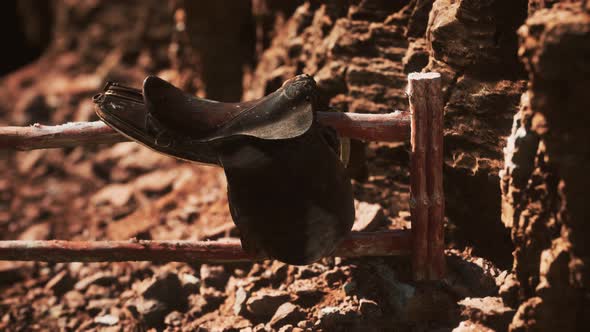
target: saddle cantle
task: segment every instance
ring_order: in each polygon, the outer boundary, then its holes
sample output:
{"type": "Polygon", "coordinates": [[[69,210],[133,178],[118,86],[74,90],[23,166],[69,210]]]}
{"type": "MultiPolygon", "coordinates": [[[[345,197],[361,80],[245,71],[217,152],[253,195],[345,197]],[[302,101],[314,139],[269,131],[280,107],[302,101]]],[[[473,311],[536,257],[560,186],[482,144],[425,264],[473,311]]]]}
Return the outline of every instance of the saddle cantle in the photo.
{"type": "Polygon", "coordinates": [[[227,178],[230,210],[232,217],[240,232],[243,249],[252,254],[261,254],[292,264],[308,264],[330,254],[351,229],[354,219],[354,208],[351,185],[337,154],[332,131],[317,122],[314,109],[317,90],[314,80],[306,75],[300,75],[285,82],[280,89],[258,100],[240,103],[224,103],[198,98],[183,92],[167,82],[153,76],[146,78],[142,91],[111,83],[107,84],[102,94],[96,96],[97,113],[103,121],[124,135],[156,151],[181,159],[223,167],[227,178]]]}

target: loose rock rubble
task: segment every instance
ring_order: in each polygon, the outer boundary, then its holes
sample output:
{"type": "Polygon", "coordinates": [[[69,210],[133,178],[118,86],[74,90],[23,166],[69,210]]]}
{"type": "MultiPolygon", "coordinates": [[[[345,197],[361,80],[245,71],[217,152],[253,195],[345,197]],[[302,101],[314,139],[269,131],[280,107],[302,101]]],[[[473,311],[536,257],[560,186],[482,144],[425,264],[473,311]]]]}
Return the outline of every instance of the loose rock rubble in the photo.
{"type": "Polygon", "coordinates": [[[466,298],[458,302],[461,309],[461,315],[472,322],[476,322],[489,327],[494,330],[499,331],[507,330],[509,324],[515,312],[515,310],[505,306],[500,297],[487,297],[483,298],[466,298]]]}

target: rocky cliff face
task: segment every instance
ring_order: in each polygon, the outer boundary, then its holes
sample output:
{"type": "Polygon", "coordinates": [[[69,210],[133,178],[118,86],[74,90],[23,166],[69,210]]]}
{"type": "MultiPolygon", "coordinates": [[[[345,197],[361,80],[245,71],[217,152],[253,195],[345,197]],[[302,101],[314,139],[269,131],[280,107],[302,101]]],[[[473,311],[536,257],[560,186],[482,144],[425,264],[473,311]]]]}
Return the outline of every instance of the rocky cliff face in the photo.
{"type": "Polygon", "coordinates": [[[474,244],[476,251],[505,264],[509,262],[510,245],[506,231],[499,222],[499,206],[498,172],[502,165],[501,157],[508,126],[515,111],[521,94],[525,87],[524,77],[516,56],[516,30],[526,17],[526,1],[507,2],[501,1],[456,1],[438,0],[434,4],[430,14],[426,38],[430,53],[430,62],[425,70],[440,71],[447,79],[447,103],[445,107],[445,135],[447,216],[458,228],[457,238],[465,244],[474,244]]]}
{"type": "Polygon", "coordinates": [[[321,5],[307,3],[299,7],[294,14],[279,30],[269,49],[264,52],[254,74],[250,90],[245,99],[256,98],[275,90],[286,79],[302,72],[314,75],[331,106],[340,110],[375,113],[391,111],[397,108],[405,108],[405,99],[404,89],[406,80],[401,61],[405,54],[408,44],[403,25],[398,24],[399,20],[408,21],[408,12],[402,2],[374,1],[366,1],[358,5],[349,5],[345,2],[334,1],[321,5]]]}
{"type": "Polygon", "coordinates": [[[590,88],[590,64],[590,15],[588,3],[548,6],[553,8],[536,10],[519,31],[520,41],[519,54],[529,73],[530,83],[527,94],[523,95],[520,112],[515,116],[513,129],[506,151],[506,165],[502,173],[503,221],[512,231],[512,237],[516,246],[514,266],[516,280],[503,287],[503,294],[509,303],[522,302],[511,325],[511,331],[537,330],[542,331],[579,331],[588,326],[590,314],[589,290],[590,282],[588,271],[590,252],[587,242],[590,233],[587,189],[590,183],[587,172],[590,167],[590,147],[588,136],[588,127],[590,102],[587,95],[590,88]]]}

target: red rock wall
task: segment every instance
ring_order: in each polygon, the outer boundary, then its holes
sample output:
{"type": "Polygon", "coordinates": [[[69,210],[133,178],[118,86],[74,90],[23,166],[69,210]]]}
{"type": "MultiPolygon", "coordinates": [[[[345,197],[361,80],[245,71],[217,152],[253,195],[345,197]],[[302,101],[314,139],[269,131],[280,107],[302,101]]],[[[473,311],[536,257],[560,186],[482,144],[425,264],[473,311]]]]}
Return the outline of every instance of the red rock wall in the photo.
{"type": "Polygon", "coordinates": [[[524,26],[519,30],[520,42],[519,54],[529,73],[530,83],[528,92],[522,98],[521,109],[514,119],[514,125],[506,151],[506,165],[502,175],[503,207],[503,221],[512,231],[512,237],[516,246],[514,263],[515,279],[501,288],[505,301],[520,306],[510,327],[511,331],[581,331],[587,329],[590,319],[590,282],[588,270],[590,247],[586,242],[590,237],[590,211],[588,207],[590,179],[587,172],[590,168],[590,143],[588,131],[590,100],[587,95],[590,90],[590,64],[590,9],[588,3],[546,5],[549,9],[541,9],[531,1],[531,8],[536,8],[524,26]]]}
{"type": "Polygon", "coordinates": [[[524,75],[516,56],[516,30],[526,17],[526,1],[461,1],[439,0],[434,3],[431,13],[426,37],[431,56],[427,70],[441,71],[447,84],[447,103],[445,107],[445,132],[447,217],[457,226],[456,238],[466,244],[474,245],[476,253],[495,258],[498,263],[509,264],[511,247],[506,231],[499,222],[500,198],[497,174],[502,165],[502,151],[512,116],[516,110],[520,96],[525,87],[524,75]]]}

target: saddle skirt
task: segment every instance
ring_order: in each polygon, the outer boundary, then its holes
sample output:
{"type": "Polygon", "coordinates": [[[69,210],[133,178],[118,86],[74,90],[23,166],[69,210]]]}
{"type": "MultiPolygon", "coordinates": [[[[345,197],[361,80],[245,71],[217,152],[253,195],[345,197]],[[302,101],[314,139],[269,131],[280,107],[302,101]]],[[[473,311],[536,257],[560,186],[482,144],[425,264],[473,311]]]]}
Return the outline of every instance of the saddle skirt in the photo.
{"type": "Polygon", "coordinates": [[[300,75],[285,82],[281,88],[261,99],[240,103],[223,103],[195,97],[183,92],[167,82],[152,76],[145,79],[142,91],[112,83],[107,84],[103,92],[94,98],[97,114],[107,124],[124,135],[158,152],[189,161],[220,166],[227,176],[229,208],[233,219],[240,232],[242,247],[252,255],[269,257],[291,264],[308,264],[330,254],[350,231],[354,220],[354,206],[350,181],[338,156],[334,131],[316,122],[315,104],[317,88],[312,78],[306,75],[300,75]]]}

